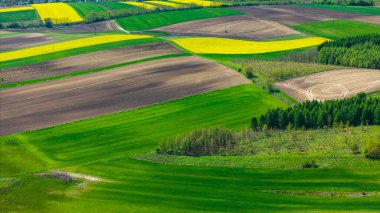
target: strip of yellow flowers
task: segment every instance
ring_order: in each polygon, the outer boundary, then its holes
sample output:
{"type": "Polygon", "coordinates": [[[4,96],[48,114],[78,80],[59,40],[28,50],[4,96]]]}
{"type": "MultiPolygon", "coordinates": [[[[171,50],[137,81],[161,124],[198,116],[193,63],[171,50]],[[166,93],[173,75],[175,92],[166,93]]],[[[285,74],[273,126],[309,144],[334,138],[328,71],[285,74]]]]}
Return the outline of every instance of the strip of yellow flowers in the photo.
{"type": "Polygon", "coordinates": [[[46,3],[42,4],[32,4],[33,7],[37,10],[38,14],[43,22],[44,22],[46,18],[50,18],[53,24],[58,24],[77,22],[81,22],[84,20],[83,19],[72,7],[67,4],[63,3],[46,3]]]}
{"type": "Polygon", "coordinates": [[[138,7],[149,10],[153,10],[157,9],[157,7],[153,5],[148,4],[139,2],[123,2],[121,3],[127,4],[138,7]]]}
{"type": "Polygon", "coordinates": [[[197,37],[193,38],[186,38],[172,39],[176,44],[189,51],[200,54],[252,54],[272,52],[288,50],[319,45],[320,44],[329,40],[324,38],[318,37],[314,37],[291,40],[259,42],[233,39],[224,38],[204,37],[197,37]]]}
{"type": "Polygon", "coordinates": [[[61,51],[94,45],[108,43],[121,41],[146,38],[150,38],[152,36],[140,35],[100,35],[102,36],[97,36],[86,38],[67,41],[50,44],[34,47],[18,50],[2,53],[0,53],[0,62],[3,61],[13,60],[23,58],[40,55],[61,51]]]}
{"type": "Polygon", "coordinates": [[[19,11],[30,10],[34,10],[34,8],[30,6],[25,6],[21,7],[16,7],[4,8],[0,8],[0,13],[7,12],[14,12],[19,11]]]}

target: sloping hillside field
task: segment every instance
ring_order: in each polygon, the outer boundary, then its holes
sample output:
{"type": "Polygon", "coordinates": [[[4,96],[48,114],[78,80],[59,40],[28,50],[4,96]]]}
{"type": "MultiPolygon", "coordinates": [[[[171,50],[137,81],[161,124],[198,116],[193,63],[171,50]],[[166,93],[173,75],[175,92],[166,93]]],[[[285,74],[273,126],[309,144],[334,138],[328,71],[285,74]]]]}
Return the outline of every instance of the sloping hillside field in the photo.
{"type": "Polygon", "coordinates": [[[299,101],[314,100],[326,100],[347,98],[348,97],[353,96],[360,92],[364,92],[368,93],[380,90],[380,70],[358,69],[341,69],[343,70],[328,71],[304,76],[276,83],[275,85],[280,89],[292,97],[299,101]]]}
{"type": "Polygon", "coordinates": [[[64,3],[49,3],[45,4],[33,4],[32,6],[37,10],[38,14],[43,22],[45,22],[45,20],[49,18],[54,24],[61,24],[75,22],[79,22],[83,21],[83,19],[73,8],[68,5],[64,3]]]}
{"type": "Polygon", "coordinates": [[[0,47],[0,51],[4,51],[11,50],[19,49],[27,47],[40,45],[42,44],[54,42],[55,40],[54,38],[46,36],[42,34],[38,33],[29,33],[27,34],[22,34],[13,36],[5,37],[0,37],[0,43],[1,43],[0,47]]]}
{"type": "Polygon", "coordinates": [[[5,61],[12,60],[29,57],[41,55],[51,53],[67,50],[83,47],[106,43],[116,42],[121,41],[146,38],[150,38],[150,36],[140,35],[103,35],[101,36],[95,36],[87,38],[73,40],[67,41],[46,45],[35,47],[8,52],[4,53],[0,53],[0,62],[5,61]]]}
{"type": "Polygon", "coordinates": [[[110,113],[117,112],[162,102],[173,99],[224,88],[249,82],[243,76],[219,64],[191,56],[192,57],[171,58],[142,63],[91,74],[15,88],[0,90],[0,95],[2,99],[0,114],[2,127],[0,134],[8,134],[27,130],[36,129],[110,113]]]}
{"type": "Polygon", "coordinates": [[[288,35],[299,34],[300,33],[286,26],[279,24],[275,22],[264,20],[256,18],[243,15],[241,16],[231,16],[216,18],[211,18],[204,20],[199,20],[176,24],[168,26],[154,29],[157,30],[167,32],[173,35],[202,36],[232,37],[239,38],[262,39],[266,39],[276,37],[284,36],[288,35]]]}
{"type": "Polygon", "coordinates": [[[16,68],[3,69],[1,76],[3,80],[0,84],[5,84],[14,82],[18,82],[61,75],[84,71],[89,71],[133,61],[160,56],[180,53],[181,51],[166,43],[152,43],[143,45],[128,47],[124,47],[84,54],[64,58],[30,65],[16,67],[16,68]]]}

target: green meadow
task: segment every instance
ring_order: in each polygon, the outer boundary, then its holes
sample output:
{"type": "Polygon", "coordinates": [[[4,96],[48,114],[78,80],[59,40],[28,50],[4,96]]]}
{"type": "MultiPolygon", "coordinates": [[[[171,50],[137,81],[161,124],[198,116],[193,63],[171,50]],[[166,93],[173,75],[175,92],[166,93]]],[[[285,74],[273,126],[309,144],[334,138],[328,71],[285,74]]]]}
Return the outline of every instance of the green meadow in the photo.
{"type": "Polygon", "coordinates": [[[92,12],[106,12],[108,11],[104,8],[100,6],[90,2],[68,2],[67,4],[74,8],[82,18],[86,18],[86,16],[92,12]]]}
{"type": "Polygon", "coordinates": [[[194,9],[173,11],[156,13],[140,15],[130,17],[120,18],[116,20],[119,25],[125,29],[132,31],[147,30],[165,26],[178,23],[195,20],[210,18],[225,16],[238,15],[245,14],[238,11],[222,8],[203,8],[201,9],[194,9]]]}
{"type": "MultiPolygon", "coordinates": [[[[185,157],[174,162],[162,161],[151,158],[139,159],[139,155],[154,152],[159,142],[179,134],[203,127],[222,126],[236,130],[248,128],[250,117],[266,112],[269,108],[287,105],[253,85],[241,85],[230,88],[211,92],[125,112],[90,119],[39,130],[1,137],[0,147],[1,157],[0,182],[4,193],[0,193],[0,211],[57,212],[121,212],[188,212],[205,211],[242,212],[263,211],[267,212],[286,211],[333,211],[337,210],[380,211],[378,196],[380,185],[377,180],[380,174],[379,170],[364,167],[357,169],[336,169],[332,168],[303,170],[296,168],[286,168],[278,169],[241,167],[241,162],[247,162],[247,157],[233,157],[237,163],[223,164],[223,159],[231,159],[231,157],[216,156],[222,164],[199,164],[204,158],[185,157]],[[54,179],[42,179],[34,174],[53,169],[59,169],[103,178],[104,182],[88,182],[81,180],[74,182],[66,182],[54,179]],[[359,198],[353,196],[363,192],[372,196],[359,198]]],[[[273,159],[270,157],[253,159],[252,162],[292,162],[292,158],[285,159],[278,156],[273,159]]],[[[213,162],[207,156],[205,162],[213,162]]]]}
{"type": "Polygon", "coordinates": [[[312,35],[319,36],[331,39],[335,39],[359,35],[374,33],[380,33],[380,26],[373,24],[361,22],[348,20],[332,20],[330,21],[308,23],[291,26],[296,30],[306,33],[308,33],[312,35]]]}
{"type": "Polygon", "coordinates": [[[17,22],[28,21],[34,21],[39,20],[39,17],[36,11],[37,10],[27,10],[23,11],[5,12],[0,13],[0,24],[7,23],[17,22]]]}
{"type": "Polygon", "coordinates": [[[334,10],[344,12],[349,12],[365,14],[372,15],[380,15],[380,7],[361,6],[350,6],[332,5],[313,4],[300,4],[300,6],[304,6],[305,7],[321,9],[334,10]]]}

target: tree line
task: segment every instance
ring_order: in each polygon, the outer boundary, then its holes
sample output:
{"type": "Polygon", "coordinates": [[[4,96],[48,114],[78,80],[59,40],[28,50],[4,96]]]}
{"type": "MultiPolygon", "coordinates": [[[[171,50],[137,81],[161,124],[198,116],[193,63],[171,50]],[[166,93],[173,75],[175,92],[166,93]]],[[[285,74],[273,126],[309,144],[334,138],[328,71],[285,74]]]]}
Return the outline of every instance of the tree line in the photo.
{"type": "Polygon", "coordinates": [[[314,0],[312,3],[320,4],[333,5],[353,6],[373,6],[375,5],[375,1],[373,0],[314,0]]]}
{"type": "Polygon", "coordinates": [[[361,93],[354,97],[341,100],[329,100],[322,102],[314,100],[312,101],[307,101],[285,109],[280,109],[280,108],[269,110],[267,113],[260,116],[252,118],[251,123],[251,129],[258,130],[263,128],[274,129],[284,129],[288,128],[299,129],[309,129],[331,127],[342,124],[347,126],[370,125],[380,125],[380,99],[369,97],[365,93],[361,93]]]}
{"type": "Polygon", "coordinates": [[[318,54],[315,60],[319,63],[338,65],[366,68],[371,68],[380,69],[380,34],[371,34],[369,35],[365,35],[339,39],[335,41],[326,42],[322,44],[318,47],[318,54]]]}

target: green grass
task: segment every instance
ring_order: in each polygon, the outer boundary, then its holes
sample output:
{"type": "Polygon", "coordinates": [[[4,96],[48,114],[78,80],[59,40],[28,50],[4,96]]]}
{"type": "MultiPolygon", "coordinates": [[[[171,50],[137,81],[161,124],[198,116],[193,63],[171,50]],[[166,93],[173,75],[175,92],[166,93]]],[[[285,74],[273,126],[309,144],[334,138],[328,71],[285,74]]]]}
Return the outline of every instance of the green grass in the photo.
{"type": "Polygon", "coordinates": [[[25,11],[20,11],[8,12],[0,13],[0,23],[8,23],[17,22],[28,21],[32,21],[39,20],[39,16],[37,14],[36,10],[23,10],[25,11]]]}
{"type": "Polygon", "coordinates": [[[87,53],[104,50],[116,48],[126,46],[131,46],[150,43],[162,41],[162,39],[158,38],[144,38],[146,39],[141,39],[122,41],[96,45],[78,48],[62,51],[51,53],[35,56],[19,59],[6,61],[1,63],[0,69],[3,69],[13,67],[33,64],[42,62],[66,57],[71,56],[87,53]]]}
{"type": "Polygon", "coordinates": [[[375,97],[380,98],[380,91],[378,91],[376,92],[370,93],[371,98],[372,97],[375,97]]]}
{"type": "Polygon", "coordinates": [[[53,80],[69,77],[77,76],[96,72],[104,71],[115,68],[143,62],[167,58],[178,57],[191,55],[188,53],[180,53],[178,54],[173,54],[167,55],[148,58],[143,59],[139,60],[122,63],[110,66],[95,69],[78,72],[71,73],[63,75],[55,76],[44,78],[35,79],[21,82],[10,83],[6,84],[2,84],[0,85],[0,89],[10,88],[25,85],[38,83],[53,80]]]}
{"type": "Polygon", "coordinates": [[[11,37],[12,36],[21,35],[24,33],[14,32],[7,32],[3,33],[0,33],[0,38],[11,37]]]}
{"type": "Polygon", "coordinates": [[[203,8],[201,9],[195,9],[175,11],[163,12],[159,13],[147,14],[135,16],[130,17],[120,18],[116,20],[119,25],[125,29],[132,31],[147,30],[178,23],[195,20],[210,18],[225,16],[237,15],[244,14],[241,12],[229,9],[219,8],[203,8]]]}
{"type": "Polygon", "coordinates": [[[137,155],[154,151],[159,142],[169,137],[203,127],[222,126],[234,129],[247,128],[251,116],[265,112],[268,107],[285,106],[281,102],[253,85],[243,85],[121,113],[94,118],[45,129],[28,132],[0,138],[0,156],[6,156],[4,166],[17,168],[12,172],[1,172],[0,177],[6,177],[4,185],[10,185],[10,179],[19,181],[14,186],[6,188],[0,194],[1,212],[147,212],[218,212],[267,212],[354,211],[371,212],[380,211],[377,197],[358,198],[354,197],[314,196],[300,196],[276,193],[277,189],[283,192],[298,190],[309,192],[375,193],[380,191],[378,163],[371,162],[364,164],[369,168],[351,169],[319,169],[301,170],[287,167],[272,169],[244,166],[244,162],[252,165],[256,162],[284,165],[288,162],[294,164],[308,157],[293,158],[277,156],[269,156],[264,158],[252,156],[231,158],[218,156],[214,161],[206,159],[208,165],[203,164],[204,158],[176,159],[172,162],[166,159],[161,163],[133,159],[137,155]],[[91,182],[82,186],[80,181],[66,182],[50,179],[42,179],[33,174],[47,168],[57,168],[103,178],[111,182],[91,182]],[[12,156],[24,156],[21,160],[12,162],[12,156]],[[217,161],[223,163],[229,161],[229,164],[217,165],[217,161]]]}
{"type": "Polygon", "coordinates": [[[82,18],[86,18],[87,15],[92,12],[106,12],[108,11],[104,8],[95,4],[90,2],[87,3],[83,2],[69,2],[65,3],[67,4],[74,8],[82,18]]]}
{"type": "Polygon", "coordinates": [[[345,12],[350,12],[363,14],[376,15],[380,15],[380,7],[359,6],[349,6],[331,5],[313,4],[300,4],[300,6],[308,7],[311,8],[324,9],[340,11],[345,12]]]}
{"type": "Polygon", "coordinates": [[[345,37],[360,35],[374,33],[380,33],[380,26],[378,25],[348,20],[332,20],[330,21],[316,22],[297,25],[291,26],[296,30],[314,35],[332,39],[344,38],[345,37]]]}
{"type": "Polygon", "coordinates": [[[104,7],[108,8],[112,10],[136,10],[139,8],[128,4],[126,4],[115,2],[97,2],[96,4],[102,5],[104,7]]]}

